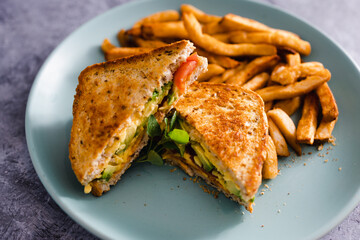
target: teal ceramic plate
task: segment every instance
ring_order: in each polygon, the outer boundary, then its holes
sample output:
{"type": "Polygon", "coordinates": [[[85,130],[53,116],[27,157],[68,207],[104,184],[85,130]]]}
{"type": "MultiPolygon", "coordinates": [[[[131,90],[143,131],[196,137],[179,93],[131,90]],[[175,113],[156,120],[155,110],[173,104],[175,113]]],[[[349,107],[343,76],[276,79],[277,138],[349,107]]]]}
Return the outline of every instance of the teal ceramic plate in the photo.
{"type": "Polygon", "coordinates": [[[155,1],[138,1],[116,7],[82,26],[59,45],[49,57],[37,75],[29,97],[26,115],[26,132],[28,147],[35,169],[46,189],[61,208],[77,222],[94,234],[102,238],[131,239],[292,239],[313,239],[321,236],[337,225],[356,206],[360,199],[360,149],[358,145],[360,110],[358,96],[360,92],[359,70],[351,59],[331,40],[307,23],[274,7],[254,2],[227,0],[219,1],[213,0],[187,1],[209,13],[223,15],[230,12],[259,20],[273,27],[294,31],[312,44],[313,51],[306,61],[321,61],[332,73],[332,79],[329,83],[337,100],[340,111],[340,118],[333,133],[336,137],[337,146],[325,145],[323,151],[318,151],[313,147],[304,147],[305,156],[299,157],[294,155],[285,159],[280,159],[281,174],[274,180],[265,182],[269,189],[262,185],[265,195],[257,195],[254,213],[250,214],[233,202],[221,195],[216,199],[202,190],[199,186],[205,183],[194,183],[189,180],[184,181],[185,174],[179,170],[172,172],[170,166],[158,167],[145,164],[135,165],[128,170],[120,182],[101,198],[83,194],[83,189],[77,181],[71,169],[68,157],[68,145],[72,119],[72,104],[79,73],[87,66],[104,60],[99,47],[105,36],[116,42],[115,35],[120,28],[129,28],[138,19],[156,11],[179,8],[181,1],[153,0],[155,1]]]}

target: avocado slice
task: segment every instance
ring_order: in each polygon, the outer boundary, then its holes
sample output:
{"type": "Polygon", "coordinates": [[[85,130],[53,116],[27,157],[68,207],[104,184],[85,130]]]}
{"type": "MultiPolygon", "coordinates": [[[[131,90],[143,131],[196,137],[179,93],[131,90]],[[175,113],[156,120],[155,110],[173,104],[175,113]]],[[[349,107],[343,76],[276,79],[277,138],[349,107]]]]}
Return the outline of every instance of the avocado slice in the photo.
{"type": "Polygon", "coordinates": [[[202,164],[203,168],[206,170],[204,171],[210,172],[214,167],[208,159],[206,158],[204,149],[198,144],[196,143],[192,143],[191,146],[197,155],[199,159],[202,164]]]}

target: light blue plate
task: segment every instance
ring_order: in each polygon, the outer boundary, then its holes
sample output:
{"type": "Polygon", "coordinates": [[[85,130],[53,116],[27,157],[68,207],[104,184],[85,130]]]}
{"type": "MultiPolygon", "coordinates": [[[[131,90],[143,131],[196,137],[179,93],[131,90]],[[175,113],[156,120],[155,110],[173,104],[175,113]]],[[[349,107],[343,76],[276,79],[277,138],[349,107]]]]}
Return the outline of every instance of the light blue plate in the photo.
{"type": "Polygon", "coordinates": [[[340,111],[340,118],[333,133],[337,144],[332,150],[326,150],[332,145],[325,145],[323,150],[318,152],[314,147],[304,147],[304,153],[313,152],[299,157],[293,155],[286,159],[280,159],[281,174],[276,179],[266,182],[271,191],[262,185],[261,189],[266,189],[264,196],[257,195],[254,214],[250,214],[233,202],[227,199],[222,195],[217,199],[206,193],[197,185],[204,185],[182,180],[186,175],[179,170],[170,173],[171,166],[158,167],[145,164],[135,165],[128,170],[120,182],[101,198],[83,194],[83,189],[76,179],[71,169],[68,157],[68,145],[72,119],[72,104],[79,73],[88,65],[103,61],[103,57],[99,47],[105,37],[109,37],[114,43],[116,34],[120,28],[130,28],[135,21],[154,12],[167,9],[178,9],[182,1],[153,0],[155,1],[139,1],[119,6],[87,23],[72,34],[53,51],[37,75],[29,97],[26,115],[26,132],[28,147],[35,169],[46,189],[61,208],[76,221],[92,233],[102,238],[134,239],[310,239],[320,237],[338,224],[356,206],[360,199],[360,149],[358,142],[360,134],[360,108],[359,95],[360,91],[359,70],[351,59],[332,41],[323,34],[305,22],[274,7],[254,2],[229,0],[223,1],[187,1],[211,14],[223,15],[230,12],[255,19],[274,27],[294,31],[303,38],[311,42],[313,51],[306,61],[314,60],[322,62],[332,73],[332,79],[329,83],[337,100],[340,111]],[[318,153],[324,154],[319,158],[318,153]]]}

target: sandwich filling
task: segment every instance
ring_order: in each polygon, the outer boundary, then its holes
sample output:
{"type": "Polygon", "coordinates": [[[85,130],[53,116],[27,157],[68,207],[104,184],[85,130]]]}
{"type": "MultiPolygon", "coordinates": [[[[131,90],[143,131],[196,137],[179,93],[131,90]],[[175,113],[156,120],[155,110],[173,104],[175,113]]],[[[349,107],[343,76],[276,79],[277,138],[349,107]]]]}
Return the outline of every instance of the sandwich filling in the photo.
{"type": "MultiPolygon", "coordinates": [[[[239,199],[242,203],[248,202],[242,196],[240,187],[235,182],[226,171],[222,170],[221,162],[217,156],[211,152],[211,151],[203,142],[199,133],[183,119],[178,119],[179,124],[178,127],[184,130],[189,134],[190,142],[186,146],[183,156],[176,152],[168,150],[163,154],[163,158],[168,160],[181,168],[190,175],[194,175],[194,173],[207,181],[211,185],[222,191],[227,195],[235,199],[239,199]]],[[[250,203],[254,202],[254,198],[249,199],[250,203]]]]}
{"type": "Polygon", "coordinates": [[[162,121],[161,116],[164,116],[171,108],[171,106],[185,90],[186,85],[185,85],[192,73],[196,69],[198,62],[198,58],[196,54],[193,54],[182,63],[179,68],[171,71],[171,66],[167,73],[162,77],[165,78],[164,83],[159,89],[155,89],[145,105],[141,113],[137,113],[132,119],[128,121],[127,125],[118,132],[112,139],[104,151],[103,156],[109,158],[107,165],[101,173],[97,176],[88,184],[84,187],[84,192],[88,193],[92,191],[94,185],[103,184],[108,186],[111,181],[117,182],[116,177],[130,166],[129,164],[136,154],[139,145],[143,142],[146,137],[146,123],[150,115],[152,115],[160,111],[159,118],[158,120],[162,121]]]}

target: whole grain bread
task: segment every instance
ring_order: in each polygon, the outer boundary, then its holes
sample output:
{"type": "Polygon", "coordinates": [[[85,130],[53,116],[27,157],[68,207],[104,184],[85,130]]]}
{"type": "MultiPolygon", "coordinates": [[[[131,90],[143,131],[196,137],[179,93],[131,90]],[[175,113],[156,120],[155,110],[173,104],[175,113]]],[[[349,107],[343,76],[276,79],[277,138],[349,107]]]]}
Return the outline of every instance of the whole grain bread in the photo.
{"type": "MultiPolygon", "coordinates": [[[[154,50],[143,54],[92,65],[81,72],[73,105],[73,122],[69,147],[69,156],[74,173],[81,184],[85,186],[103,171],[114,152],[106,152],[107,148],[112,145],[120,131],[130,126],[133,120],[141,115],[145,104],[152,96],[155,89],[160,89],[163,85],[172,80],[172,75],[194,50],[194,46],[191,42],[184,40],[154,50]]],[[[129,167],[131,162],[137,155],[140,150],[147,142],[146,133],[132,150],[131,159],[125,167],[129,167]]],[[[188,85],[195,80],[196,75],[205,70],[208,63],[202,57],[194,74],[188,81],[188,85]]],[[[125,170],[113,175],[111,180],[105,185],[99,186],[98,190],[105,189],[111,184],[115,184],[125,170]]]]}
{"type": "MultiPolygon", "coordinates": [[[[219,171],[228,175],[231,179],[240,189],[242,201],[244,205],[248,204],[255,195],[261,183],[262,177],[261,173],[264,160],[266,156],[265,139],[268,129],[268,125],[263,102],[260,96],[253,91],[236,86],[224,84],[202,83],[197,84],[193,84],[189,90],[180,99],[174,106],[180,115],[193,129],[189,136],[196,136],[199,142],[205,143],[209,151],[215,155],[217,160],[215,164],[219,171]]],[[[198,170],[193,169],[196,175],[198,170]]],[[[216,186],[216,182],[211,184],[216,186]]],[[[236,195],[231,197],[236,199],[236,195]]]]}

